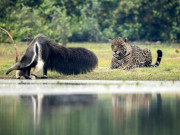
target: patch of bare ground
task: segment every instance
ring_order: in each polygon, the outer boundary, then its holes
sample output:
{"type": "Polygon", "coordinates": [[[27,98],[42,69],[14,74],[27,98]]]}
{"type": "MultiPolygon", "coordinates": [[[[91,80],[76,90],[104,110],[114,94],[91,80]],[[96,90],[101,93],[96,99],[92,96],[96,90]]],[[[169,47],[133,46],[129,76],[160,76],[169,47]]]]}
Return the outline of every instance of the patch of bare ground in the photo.
{"type": "Polygon", "coordinates": [[[164,71],[171,71],[171,69],[167,69],[169,68],[162,70],[164,71]]]}
{"type": "Polygon", "coordinates": [[[171,71],[180,72],[180,68],[176,68],[178,69],[174,69],[171,71]]]}

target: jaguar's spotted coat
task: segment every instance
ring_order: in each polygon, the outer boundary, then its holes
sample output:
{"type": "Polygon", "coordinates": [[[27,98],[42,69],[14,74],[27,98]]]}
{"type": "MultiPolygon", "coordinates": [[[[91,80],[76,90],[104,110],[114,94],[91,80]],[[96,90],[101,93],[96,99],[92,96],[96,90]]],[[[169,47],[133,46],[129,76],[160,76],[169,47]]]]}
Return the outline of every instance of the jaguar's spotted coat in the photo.
{"type": "Polygon", "coordinates": [[[124,70],[129,70],[138,67],[155,67],[159,66],[161,59],[162,55],[162,51],[160,50],[157,51],[158,55],[156,64],[155,65],[151,65],[152,61],[152,57],[151,52],[149,49],[144,49],[144,50],[139,48],[139,47],[134,45],[130,45],[127,40],[127,38],[123,38],[119,37],[111,40],[108,41],[110,41],[112,45],[111,46],[113,53],[111,64],[111,69],[116,69],[116,68],[124,70]]]}

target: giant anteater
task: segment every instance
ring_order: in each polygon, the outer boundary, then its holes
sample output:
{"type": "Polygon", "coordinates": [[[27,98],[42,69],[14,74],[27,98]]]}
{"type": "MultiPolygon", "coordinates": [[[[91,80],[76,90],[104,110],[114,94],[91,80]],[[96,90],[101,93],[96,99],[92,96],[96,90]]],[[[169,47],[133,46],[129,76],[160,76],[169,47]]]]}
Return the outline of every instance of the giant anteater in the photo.
{"type": "Polygon", "coordinates": [[[89,72],[93,70],[96,66],[98,62],[96,55],[92,52],[84,48],[79,47],[77,48],[67,48],[63,46],[51,41],[45,36],[41,34],[38,34],[30,44],[21,60],[14,65],[8,70],[7,70],[6,74],[8,74],[13,70],[18,70],[17,73],[19,75],[15,76],[18,78],[22,76],[26,77],[24,78],[29,78],[30,76],[30,71],[33,66],[35,68],[34,69],[31,74],[31,78],[33,74],[36,78],[37,73],[43,68],[43,74],[42,78],[47,78],[47,70],[56,71],[60,73],[67,74],[76,74],[89,72]]]}

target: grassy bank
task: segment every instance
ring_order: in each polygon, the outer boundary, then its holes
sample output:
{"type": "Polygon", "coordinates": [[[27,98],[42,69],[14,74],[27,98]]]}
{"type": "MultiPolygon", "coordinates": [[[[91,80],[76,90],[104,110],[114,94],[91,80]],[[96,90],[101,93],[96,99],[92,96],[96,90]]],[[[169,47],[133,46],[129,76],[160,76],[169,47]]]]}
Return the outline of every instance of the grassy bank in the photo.
{"type": "MultiPolygon", "coordinates": [[[[93,51],[97,56],[99,61],[98,66],[93,72],[87,74],[73,75],[64,75],[54,72],[48,72],[49,79],[83,79],[89,80],[87,79],[96,80],[180,80],[180,51],[180,44],[172,45],[162,45],[164,44],[156,45],[138,45],[142,48],[150,48],[153,58],[153,62],[151,63],[155,63],[157,55],[156,50],[160,48],[163,52],[163,56],[162,61],[159,67],[157,68],[137,68],[130,71],[113,70],[109,69],[111,58],[112,53],[111,51],[110,44],[108,43],[71,43],[66,46],[71,47],[84,47],[88,49],[93,51]]],[[[0,77],[1,79],[8,78],[15,78],[15,72],[10,73],[9,76],[5,75],[5,71],[14,64],[15,60],[15,52],[12,44],[2,44],[1,42],[0,47],[1,47],[0,52],[0,77]]],[[[27,48],[27,44],[23,43],[25,44],[20,44],[19,43],[18,48],[21,54],[23,54],[27,48]]]]}

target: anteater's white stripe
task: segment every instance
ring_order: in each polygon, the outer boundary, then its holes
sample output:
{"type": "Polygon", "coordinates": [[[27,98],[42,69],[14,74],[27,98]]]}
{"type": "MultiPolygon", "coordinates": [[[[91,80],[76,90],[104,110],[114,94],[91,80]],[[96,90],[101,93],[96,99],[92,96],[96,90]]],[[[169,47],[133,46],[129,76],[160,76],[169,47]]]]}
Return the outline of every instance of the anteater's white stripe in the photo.
{"type": "Polygon", "coordinates": [[[26,67],[30,66],[34,61],[36,57],[37,53],[36,55],[36,47],[38,44],[38,42],[35,42],[34,49],[34,54],[31,61],[26,67]]]}
{"type": "Polygon", "coordinates": [[[32,74],[35,74],[36,75],[42,68],[43,70],[44,62],[42,59],[42,51],[39,43],[37,42],[36,44],[38,48],[38,57],[37,64],[32,72],[32,74]]]}
{"type": "Polygon", "coordinates": [[[42,69],[44,65],[44,61],[42,59],[42,51],[40,46],[39,43],[37,45],[39,49],[38,50],[38,55],[39,53],[38,58],[38,62],[36,66],[37,68],[42,69]]]}

